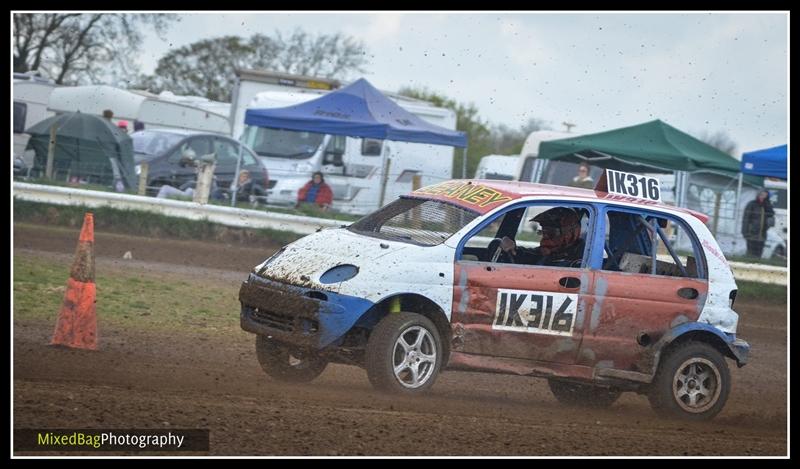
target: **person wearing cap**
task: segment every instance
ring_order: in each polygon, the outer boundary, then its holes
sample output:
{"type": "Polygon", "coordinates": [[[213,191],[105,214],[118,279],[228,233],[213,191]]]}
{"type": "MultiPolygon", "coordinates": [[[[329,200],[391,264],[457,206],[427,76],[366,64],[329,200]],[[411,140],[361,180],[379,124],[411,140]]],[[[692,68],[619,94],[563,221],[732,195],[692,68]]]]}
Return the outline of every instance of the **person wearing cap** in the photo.
{"type": "Polygon", "coordinates": [[[126,132],[127,134],[128,128],[128,122],[124,120],[120,120],[117,124],[117,127],[126,132]]]}
{"type": "Polygon", "coordinates": [[[507,237],[503,237],[500,244],[501,249],[517,264],[544,265],[553,265],[573,267],[579,267],[583,256],[585,244],[581,236],[581,228],[580,215],[573,208],[557,207],[541,213],[531,219],[539,224],[542,238],[538,247],[531,249],[517,246],[514,240],[507,237]]]}

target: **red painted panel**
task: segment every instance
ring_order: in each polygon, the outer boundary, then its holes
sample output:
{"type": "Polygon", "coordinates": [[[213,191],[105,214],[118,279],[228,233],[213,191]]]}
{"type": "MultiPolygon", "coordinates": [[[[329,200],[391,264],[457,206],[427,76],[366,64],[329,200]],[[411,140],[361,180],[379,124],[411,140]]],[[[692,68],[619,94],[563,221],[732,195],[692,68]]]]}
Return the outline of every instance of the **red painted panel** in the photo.
{"type": "Polygon", "coordinates": [[[704,304],[708,290],[707,281],[695,279],[604,271],[595,271],[594,299],[587,307],[583,339],[577,363],[588,366],[595,365],[633,371],[647,371],[646,366],[652,354],[647,344],[653,344],[668,330],[684,322],[696,322],[704,304]],[[678,291],[683,288],[694,288],[697,292],[697,298],[689,299],[679,296],[678,291]]]}
{"type": "MultiPolygon", "coordinates": [[[[474,354],[516,358],[549,362],[574,363],[580,344],[585,309],[583,292],[591,291],[592,276],[589,270],[535,266],[529,266],[462,261],[455,264],[455,278],[452,323],[454,335],[454,350],[474,354]],[[525,330],[499,330],[495,327],[499,289],[514,290],[522,293],[533,292],[570,294],[576,297],[577,304],[572,333],[566,332],[562,335],[550,334],[525,330]],[[575,277],[581,280],[581,286],[577,288],[563,288],[558,281],[566,276],[575,277]]],[[[552,321],[558,305],[553,306],[546,315],[552,321]]],[[[525,309],[518,312],[528,318],[531,310],[525,309]]],[[[524,307],[531,305],[529,298],[524,307]]]]}

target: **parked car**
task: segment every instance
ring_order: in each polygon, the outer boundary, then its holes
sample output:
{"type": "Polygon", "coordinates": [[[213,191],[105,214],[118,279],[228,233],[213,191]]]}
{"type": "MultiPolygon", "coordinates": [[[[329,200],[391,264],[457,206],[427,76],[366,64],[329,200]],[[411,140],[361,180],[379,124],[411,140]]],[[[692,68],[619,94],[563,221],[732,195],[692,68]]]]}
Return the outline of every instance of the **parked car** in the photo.
{"type": "MultiPolygon", "coordinates": [[[[408,394],[426,392],[443,368],[544,377],[558,401],[574,405],[611,406],[625,390],[645,394],[657,413],[697,420],[713,418],[724,406],[732,385],[726,357],[743,366],[747,361],[750,346],[736,335],[738,315],[732,308],[738,290],[731,269],[705,223],[708,216],[651,200],[586,189],[515,182],[460,180],[422,188],[391,203],[346,227],[325,229],[291,243],[254,268],[240,288],[241,328],[256,334],[256,355],[264,371],[274,379],[299,382],[315,379],[331,361],[364,367],[371,383],[379,389],[408,394]],[[682,229],[692,241],[692,254],[681,254],[671,245],[670,234],[682,229]],[[568,237],[573,258],[562,258],[552,240],[568,237]],[[541,234],[527,228],[529,218],[538,222],[541,234]]],[[[657,186],[647,186],[647,193],[658,195],[657,186]]]]}
{"type": "Polygon", "coordinates": [[[196,182],[196,168],[186,161],[185,156],[190,153],[199,158],[212,153],[216,156],[215,175],[219,188],[228,191],[235,177],[237,161],[241,146],[242,154],[241,170],[248,170],[259,192],[265,193],[269,183],[269,178],[267,170],[258,157],[246,146],[233,139],[215,134],[168,129],[146,130],[132,133],[137,176],[141,171],[141,165],[147,162],[147,193],[152,195],[158,192],[161,186],[166,184],[179,188],[184,188],[196,182]]]}

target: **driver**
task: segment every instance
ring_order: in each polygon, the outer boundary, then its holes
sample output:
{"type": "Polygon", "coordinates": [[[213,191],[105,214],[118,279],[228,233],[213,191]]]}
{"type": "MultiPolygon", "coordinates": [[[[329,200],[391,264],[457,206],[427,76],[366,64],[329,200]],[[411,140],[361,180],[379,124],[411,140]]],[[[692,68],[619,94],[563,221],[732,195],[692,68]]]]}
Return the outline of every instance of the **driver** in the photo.
{"type": "Polygon", "coordinates": [[[569,266],[580,265],[584,250],[585,241],[580,238],[581,230],[580,216],[573,208],[557,207],[541,213],[530,220],[540,223],[542,237],[539,247],[532,248],[517,247],[515,241],[507,237],[503,237],[499,247],[507,254],[511,255],[515,263],[520,264],[543,265],[560,265],[569,266]]]}

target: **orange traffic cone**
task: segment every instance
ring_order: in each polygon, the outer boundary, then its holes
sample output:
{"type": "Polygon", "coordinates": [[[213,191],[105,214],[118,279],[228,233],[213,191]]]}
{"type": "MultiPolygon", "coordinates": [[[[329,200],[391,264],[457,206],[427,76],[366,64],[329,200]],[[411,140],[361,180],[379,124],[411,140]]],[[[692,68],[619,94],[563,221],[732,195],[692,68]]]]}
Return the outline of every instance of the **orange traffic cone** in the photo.
{"type": "Polygon", "coordinates": [[[86,213],[75,256],[71,269],[63,304],[61,308],[53,337],[50,345],[62,345],[74,348],[97,350],[97,333],[95,301],[96,296],[93,222],[93,213],[86,213]]]}

